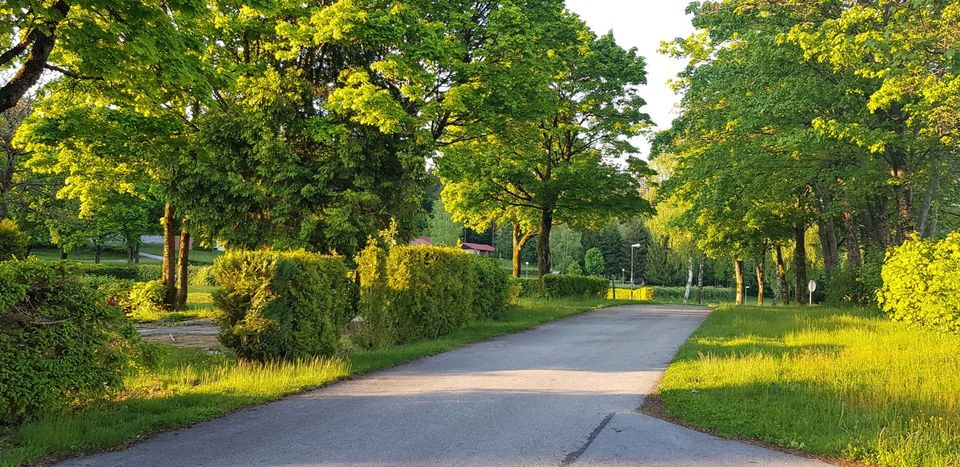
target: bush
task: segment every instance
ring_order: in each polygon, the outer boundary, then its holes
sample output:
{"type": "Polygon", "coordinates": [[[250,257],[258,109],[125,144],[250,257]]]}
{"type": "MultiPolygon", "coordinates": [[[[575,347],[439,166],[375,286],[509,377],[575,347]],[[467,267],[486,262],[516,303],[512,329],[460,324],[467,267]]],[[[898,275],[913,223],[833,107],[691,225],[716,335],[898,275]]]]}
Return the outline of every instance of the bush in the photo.
{"type": "Polygon", "coordinates": [[[586,273],[591,276],[602,276],[605,268],[605,262],[602,251],[597,248],[592,248],[586,251],[584,262],[586,273]]]}
{"type": "Polygon", "coordinates": [[[110,277],[117,279],[131,280],[140,282],[156,280],[160,280],[162,276],[162,266],[158,264],[125,265],[121,264],[104,264],[82,263],[76,262],[74,267],[82,274],[93,276],[110,277]]]}
{"type": "Polygon", "coordinates": [[[118,303],[130,318],[137,321],[155,321],[161,319],[166,311],[164,302],[167,290],[166,286],[159,280],[134,283],[130,289],[129,293],[126,297],[121,299],[118,303]]]}
{"type": "Polygon", "coordinates": [[[542,279],[524,278],[512,280],[521,288],[519,297],[542,298],[582,298],[605,297],[610,282],[602,278],[568,275],[547,275],[542,279]]]}
{"type": "Polygon", "coordinates": [[[854,304],[876,306],[878,293],[883,284],[881,275],[882,265],[882,257],[878,255],[867,256],[864,265],[858,268],[852,267],[846,267],[834,273],[824,288],[825,292],[826,302],[832,304],[854,304]]]}
{"type": "Polygon", "coordinates": [[[288,360],[331,355],[336,352],[340,326],[344,325],[352,313],[353,284],[348,278],[348,270],[342,258],[309,253],[304,251],[288,252],[266,251],[231,251],[217,259],[214,265],[214,274],[220,287],[213,295],[214,304],[219,313],[220,339],[223,344],[235,350],[240,357],[263,361],[284,359],[288,360]]]}
{"type": "MultiPolygon", "coordinates": [[[[735,290],[732,288],[705,286],[703,289],[702,302],[704,304],[730,302],[735,300],[735,290]]],[[[685,287],[675,287],[653,286],[655,296],[658,302],[677,303],[682,303],[685,291],[685,287]]],[[[689,304],[695,304],[697,291],[695,284],[691,289],[691,293],[689,299],[689,304]]]]}
{"type": "Polygon", "coordinates": [[[960,233],[954,233],[941,241],[911,240],[889,252],[882,268],[883,287],[877,297],[882,310],[896,320],[917,324],[946,332],[960,332],[960,233]]]}
{"type": "Polygon", "coordinates": [[[13,258],[25,258],[29,239],[29,236],[21,232],[15,222],[9,219],[0,219],[0,261],[9,260],[13,258]]]}
{"type": "Polygon", "coordinates": [[[654,288],[650,287],[632,288],[619,287],[615,289],[609,289],[606,295],[608,299],[630,300],[653,301],[655,296],[654,288]]]}
{"type": "Polygon", "coordinates": [[[577,276],[583,275],[583,272],[578,262],[574,260],[568,267],[566,272],[568,275],[577,276]]]}
{"type": "Polygon", "coordinates": [[[212,287],[218,285],[215,275],[214,275],[212,266],[189,266],[188,276],[189,284],[190,286],[201,287],[212,287]]]}
{"type": "Polygon", "coordinates": [[[511,289],[509,278],[496,261],[467,253],[454,248],[416,247],[395,246],[387,253],[375,246],[365,250],[358,261],[361,286],[360,308],[364,321],[361,341],[368,345],[402,344],[442,336],[460,328],[472,320],[492,317],[506,307],[511,289]]]}
{"type": "Polygon", "coordinates": [[[121,386],[123,374],[133,357],[137,333],[116,307],[107,306],[94,289],[81,283],[75,271],[67,265],[29,260],[3,262],[0,266],[0,380],[0,424],[16,423],[42,412],[80,405],[121,386]]]}

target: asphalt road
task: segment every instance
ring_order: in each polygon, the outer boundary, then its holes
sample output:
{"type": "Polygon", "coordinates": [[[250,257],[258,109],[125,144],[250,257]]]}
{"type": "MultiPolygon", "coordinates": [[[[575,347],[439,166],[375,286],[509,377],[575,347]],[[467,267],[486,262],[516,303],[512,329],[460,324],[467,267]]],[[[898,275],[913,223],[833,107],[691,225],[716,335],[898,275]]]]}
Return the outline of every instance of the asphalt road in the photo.
{"type": "Polygon", "coordinates": [[[66,465],[186,466],[307,465],[380,465],[403,466],[438,465],[710,465],[818,465],[815,462],[689,430],[634,412],[655,384],[680,345],[708,314],[708,309],[662,306],[629,306],[598,311],[543,326],[534,330],[482,343],[224,417],[208,423],[154,437],[125,450],[68,461],[66,465]]]}

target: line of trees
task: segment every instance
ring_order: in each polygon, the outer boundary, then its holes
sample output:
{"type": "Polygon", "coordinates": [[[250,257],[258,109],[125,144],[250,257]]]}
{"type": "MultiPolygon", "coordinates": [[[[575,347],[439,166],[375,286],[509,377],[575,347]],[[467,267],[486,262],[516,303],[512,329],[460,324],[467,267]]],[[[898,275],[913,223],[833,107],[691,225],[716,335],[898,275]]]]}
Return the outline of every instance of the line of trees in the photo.
{"type": "Polygon", "coordinates": [[[836,0],[805,2],[770,2],[761,0],[695,2],[689,9],[698,32],[664,45],[667,52],[690,61],[674,84],[683,95],[681,115],[669,130],[657,135],[654,153],[658,166],[670,168],[657,196],[663,224],[689,234],[689,244],[713,258],[733,256],[741,304],[746,259],[753,260],[758,283],[763,284],[766,258],[776,261],[777,296],[786,296],[788,249],[793,251],[795,301],[802,302],[807,280],[808,231],[816,234],[827,281],[842,271],[860,272],[866,262],[882,261],[885,250],[915,235],[931,238],[957,226],[960,101],[957,55],[960,50],[960,6],[955,2],[847,2],[836,0]]]}

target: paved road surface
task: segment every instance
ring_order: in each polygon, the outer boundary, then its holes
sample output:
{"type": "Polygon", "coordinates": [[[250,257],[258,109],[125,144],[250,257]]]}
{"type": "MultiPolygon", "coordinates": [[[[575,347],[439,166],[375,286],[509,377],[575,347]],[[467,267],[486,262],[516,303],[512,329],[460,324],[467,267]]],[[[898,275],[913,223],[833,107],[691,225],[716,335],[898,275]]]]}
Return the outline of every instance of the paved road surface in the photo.
{"type": "Polygon", "coordinates": [[[707,317],[707,309],[660,306],[630,306],[600,311],[545,325],[535,330],[482,343],[238,413],[194,427],[161,435],[125,450],[71,461],[69,465],[127,465],[131,466],[362,465],[418,466],[423,465],[704,465],[818,465],[812,461],[698,433],[635,412],[685,339],[707,317]]]}

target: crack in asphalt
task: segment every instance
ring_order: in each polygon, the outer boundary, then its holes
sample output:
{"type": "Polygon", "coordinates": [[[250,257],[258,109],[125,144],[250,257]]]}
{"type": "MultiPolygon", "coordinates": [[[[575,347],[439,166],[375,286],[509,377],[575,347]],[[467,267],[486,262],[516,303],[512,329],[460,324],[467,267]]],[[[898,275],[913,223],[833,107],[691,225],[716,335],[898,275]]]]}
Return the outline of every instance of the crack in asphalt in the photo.
{"type": "Polygon", "coordinates": [[[568,454],[560,464],[561,467],[569,466],[576,462],[579,458],[589,447],[600,433],[615,415],[615,411],[604,417],[598,426],[591,432],[583,446],[577,450],[568,454]]]}

